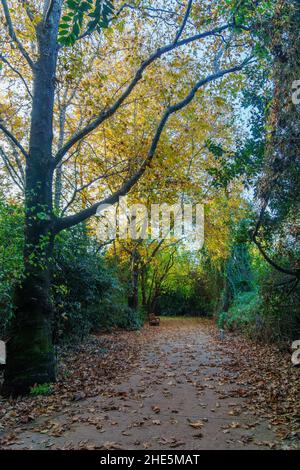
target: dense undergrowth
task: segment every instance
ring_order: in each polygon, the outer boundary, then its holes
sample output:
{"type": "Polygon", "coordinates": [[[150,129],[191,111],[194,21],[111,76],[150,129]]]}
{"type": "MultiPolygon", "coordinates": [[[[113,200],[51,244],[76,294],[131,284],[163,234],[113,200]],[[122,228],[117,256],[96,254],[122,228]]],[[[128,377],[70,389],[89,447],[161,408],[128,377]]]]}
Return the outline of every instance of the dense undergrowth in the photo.
{"type": "MultiPolygon", "coordinates": [[[[88,235],[85,226],[80,226],[68,232],[64,232],[56,241],[53,261],[52,280],[52,301],[54,306],[53,337],[55,343],[67,342],[75,338],[81,340],[89,333],[93,331],[107,331],[117,327],[130,330],[139,329],[142,324],[140,314],[129,308],[126,302],[126,291],[127,285],[119,279],[116,268],[105,261],[105,257],[98,253],[98,247],[88,235]]],[[[22,207],[17,205],[13,205],[0,201],[0,304],[1,308],[0,327],[0,338],[6,338],[9,333],[9,328],[13,313],[14,288],[22,277],[23,218],[22,207]]]]}
{"type": "MultiPolygon", "coordinates": [[[[275,272],[262,261],[249,242],[237,244],[235,239],[231,253],[222,269],[215,269],[207,258],[203,257],[202,266],[197,269],[185,257],[184,262],[189,268],[182,278],[183,258],[180,258],[179,268],[174,267],[170,277],[163,281],[161,291],[156,302],[155,313],[159,315],[174,316],[204,316],[215,317],[219,328],[242,332],[255,339],[267,342],[286,342],[300,337],[299,287],[291,288],[289,278],[275,272]]],[[[128,274],[128,267],[121,269],[119,260],[106,256],[105,251],[100,252],[99,247],[84,225],[63,233],[56,239],[53,264],[52,299],[54,305],[53,338],[56,344],[68,342],[75,338],[83,340],[86,335],[94,331],[107,331],[117,328],[132,330],[141,328],[145,317],[145,312],[142,307],[135,309],[128,307],[128,294],[130,290],[130,278],[128,274]]],[[[2,339],[8,336],[10,321],[13,315],[13,289],[22,277],[22,207],[2,202],[0,206],[0,299],[1,311],[0,332],[2,339]]]]}

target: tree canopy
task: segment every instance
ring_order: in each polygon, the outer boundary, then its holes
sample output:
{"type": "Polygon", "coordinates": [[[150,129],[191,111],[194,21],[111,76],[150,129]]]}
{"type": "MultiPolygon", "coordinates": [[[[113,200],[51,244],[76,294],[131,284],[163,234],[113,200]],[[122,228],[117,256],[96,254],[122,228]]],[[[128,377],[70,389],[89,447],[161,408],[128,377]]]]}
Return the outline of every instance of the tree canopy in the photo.
{"type": "Polygon", "coordinates": [[[0,259],[0,301],[4,314],[0,326],[3,338],[9,338],[3,392],[9,394],[28,393],[33,385],[54,382],[56,375],[54,345],[75,335],[83,336],[96,329],[120,327],[139,328],[150,313],[213,316],[221,327],[242,328],[257,336],[269,335],[272,339],[293,338],[300,332],[299,309],[299,105],[292,100],[293,85],[299,77],[299,2],[278,0],[147,1],[71,0],[23,1],[1,0],[0,85],[0,259]],[[112,239],[102,244],[97,239],[97,209],[104,204],[117,205],[125,195],[129,204],[142,204],[150,211],[152,204],[204,205],[205,223],[205,241],[202,249],[194,249],[190,240],[176,239],[172,230],[163,238],[112,239]],[[250,308],[243,309],[244,300],[250,308]]]}

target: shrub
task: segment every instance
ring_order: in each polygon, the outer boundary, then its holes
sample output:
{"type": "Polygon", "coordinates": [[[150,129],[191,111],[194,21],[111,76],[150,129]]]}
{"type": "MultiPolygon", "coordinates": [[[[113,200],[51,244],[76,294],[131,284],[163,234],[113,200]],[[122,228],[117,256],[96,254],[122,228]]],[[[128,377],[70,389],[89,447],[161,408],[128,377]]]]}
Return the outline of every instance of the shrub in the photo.
{"type": "Polygon", "coordinates": [[[262,313],[264,325],[263,332],[263,340],[271,342],[288,342],[300,338],[300,286],[292,283],[295,282],[282,274],[272,271],[266,275],[262,281],[261,287],[262,305],[262,313]]]}
{"type": "Polygon", "coordinates": [[[81,339],[92,330],[109,330],[115,327],[130,329],[138,329],[142,325],[138,314],[129,309],[126,302],[126,288],[119,280],[114,267],[105,262],[105,258],[97,253],[98,248],[87,235],[85,226],[80,226],[60,235],[55,248],[55,269],[53,273],[53,284],[52,289],[55,308],[54,335],[55,342],[67,341],[75,337],[81,339]]]}
{"type": "Polygon", "coordinates": [[[13,314],[13,294],[16,283],[20,280],[23,268],[23,258],[22,254],[23,248],[23,209],[20,205],[14,204],[9,204],[3,201],[0,194],[0,313],[0,337],[5,337],[11,319],[13,314]]]}
{"type": "Polygon", "coordinates": [[[201,290],[199,287],[199,290],[193,290],[187,294],[180,289],[176,290],[170,290],[162,294],[160,298],[158,298],[156,308],[156,312],[158,315],[169,316],[198,316],[202,315],[205,316],[209,314],[211,310],[211,308],[209,304],[209,300],[205,294],[205,289],[201,290]]]}
{"type": "Polygon", "coordinates": [[[102,298],[97,305],[96,310],[94,308],[92,326],[93,330],[102,331],[100,330],[109,331],[115,328],[120,328],[131,331],[132,330],[137,330],[141,328],[143,323],[141,313],[128,307],[126,303],[125,295],[126,291],[125,287],[119,285],[117,289],[102,298]]]}
{"type": "Polygon", "coordinates": [[[226,328],[230,330],[237,330],[242,331],[254,338],[269,343],[273,342],[280,343],[286,343],[300,338],[300,306],[299,302],[300,294],[300,290],[298,286],[290,293],[291,287],[283,287],[282,283],[287,283],[287,278],[277,274],[272,271],[262,279],[259,291],[253,291],[238,294],[227,312],[221,312],[217,318],[217,324],[219,328],[226,328]]]}
{"type": "Polygon", "coordinates": [[[226,328],[230,330],[242,330],[252,334],[254,328],[259,328],[260,320],[259,322],[261,307],[261,299],[257,291],[250,291],[248,292],[242,292],[237,295],[228,311],[226,312],[222,312],[218,315],[217,324],[219,328],[226,328]]]}
{"type": "MultiPolygon", "coordinates": [[[[109,329],[116,327],[131,329],[141,328],[141,316],[127,308],[125,287],[119,280],[114,268],[106,263],[105,258],[97,253],[98,248],[87,233],[85,226],[82,225],[58,236],[55,244],[52,289],[52,298],[54,305],[53,335],[55,343],[68,341],[75,337],[80,340],[93,329],[109,329]]],[[[23,266],[23,221],[24,215],[22,205],[5,203],[0,196],[0,337],[5,337],[13,314],[13,295],[15,286],[22,276],[23,266]]]]}
{"type": "Polygon", "coordinates": [[[47,384],[35,384],[30,390],[30,395],[32,396],[47,395],[51,395],[53,392],[52,384],[47,384]]]}

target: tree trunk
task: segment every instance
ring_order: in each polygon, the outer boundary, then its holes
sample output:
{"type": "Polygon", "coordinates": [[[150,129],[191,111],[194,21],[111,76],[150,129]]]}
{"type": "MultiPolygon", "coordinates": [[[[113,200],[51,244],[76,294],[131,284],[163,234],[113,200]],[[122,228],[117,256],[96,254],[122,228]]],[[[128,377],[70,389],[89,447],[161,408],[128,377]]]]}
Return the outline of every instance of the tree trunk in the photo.
{"type": "Polygon", "coordinates": [[[223,302],[222,311],[227,312],[228,312],[229,309],[232,302],[232,293],[230,288],[230,284],[228,278],[228,274],[226,273],[225,272],[224,287],[223,302]]]}
{"type": "Polygon", "coordinates": [[[4,394],[18,395],[27,393],[34,384],[48,383],[55,381],[55,359],[52,341],[52,308],[50,292],[50,282],[51,262],[55,230],[55,221],[52,210],[52,198],[53,162],[52,156],[53,126],[53,114],[55,79],[58,46],[57,45],[57,32],[60,14],[60,2],[55,1],[51,17],[44,26],[42,21],[37,27],[37,34],[39,46],[39,56],[34,69],[34,81],[29,150],[29,157],[26,164],[24,251],[24,276],[21,284],[17,289],[15,296],[15,312],[9,340],[7,344],[7,361],[3,389],[4,394]]]}
{"type": "Polygon", "coordinates": [[[129,296],[128,297],[128,306],[133,309],[136,310],[138,309],[138,292],[139,270],[139,256],[136,250],[135,250],[132,255],[131,264],[131,291],[129,296]]]}
{"type": "Polygon", "coordinates": [[[147,309],[148,317],[152,314],[155,314],[157,300],[160,294],[155,291],[151,297],[150,297],[148,301],[148,305],[147,309]]]}
{"type": "MultiPolygon", "coordinates": [[[[57,214],[59,214],[60,210],[60,205],[62,189],[62,163],[61,163],[57,166],[56,170],[55,179],[55,189],[54,206],[57,214]]],[[[66,113],[66,106],[64,105],[60,111],[59,123],[60,127],[59,129],[58,150],[62,148],[64,140],[66,113]]]]}
{"type": "MultiPolygon", "coordinates": [[[[15,296],[15,315],[10,333],[10,338],[7,344],[7,363],[5,371],[5,379],[2,392],[7,395],[18,395],[28,393],[34,384],[50,383],[55,381],[55,359],[52,341],[52,320],[53,314],[50,293],[50,271],[49,262],[36,249],[36,253],[30,252],[30,259],[25,257],[25,269],[23,282],[17,289],[15,296]],[[34,257],[37,263],[31,261],[34,257]]],[[[52,248],[51,240],[47,245],[45,252],[50,259],[52,248]]],[[[25,242],[34,241],[29,233],[25,242]]],[[[50,232],[45,229],[45,236],[52,238],[50,232]]],[[[44,235],[40,231],[40,242],[44,235]]],[[[38,236],[37,230],[34,235],[38,236]]]]}
{"type": "Polygon", "coordinates": [[[146,278],[145,280],[146,275],[145,270],[145,266],[142,266],[141,271],[141,276],[140,274],[141,280],[141,289],[142,301],[142,305],[144,309],[145,311],[146,309],[147,303],[146,286],[146,278]]]}

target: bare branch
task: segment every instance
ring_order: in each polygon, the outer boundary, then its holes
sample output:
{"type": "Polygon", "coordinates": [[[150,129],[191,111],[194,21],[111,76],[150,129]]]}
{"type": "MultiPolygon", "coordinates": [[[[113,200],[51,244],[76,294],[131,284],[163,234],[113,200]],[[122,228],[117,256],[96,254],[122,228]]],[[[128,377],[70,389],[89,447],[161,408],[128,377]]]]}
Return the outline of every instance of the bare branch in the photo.
{"type": "Polygon", "coordinates": [[[214,68],[215,72],[219,71],[221,59],[225,52],[231,40],[234,35],[234,31],[232,31],[229,36],[228,40],[226,41],[221,35],[223,43],[216,54],[215,58],[214,59],[214,68]]]}
{"type": "Polygon", "coordinates": [[[27,15],[31,22],[35,21],[34,20],[34,11],[33,11],[31,6],[30,6],[28,1],[26,0],[21,0],[24,7],[26,11],[27,15]]]}
{"type": "Polygon", "coordinates": [[[44,17],[44,22],[43,20],[44,25],[46,25],[48,21],[54,6],[54,0],[49,0],[48,6],[47,6],[44,17]]]}
{"type": "Polygon", "coordinates": [[[259,250],[259,251],[263,257],[273,268],[282,273],[295,277],[295,278],[300,279],[300,269],[296,270],[291,270],[283,267],[279,265],[273,260],[270,257],[265,251],[262,246],[260,242],[258,241],[256,236],[253,236],[252,239],[255,244],[259,250]]]}
{"type": "Polygon", "coordinates": [[[258,234],[261,227],[264,215],[268,206],[269,196],[265,198],[262,208],[261,208],[259,217],[254,230],[251,235],[252,240],[265,260],[275,269],[280,272],[294,277],[300,280],[300,269],[293,270],[291,269],[285,268],[277,264],[266,252],[263,248],[261,243],[258,239],[258,234]]]}
{"type": "Polygon", "coordinates": [[[78,188],[75,187],[73,194],[70,200],[63,209],[62,211],[62,215],[64,215],[69,207],[72,205],[76,198],[77,194],[84,190],[89,188],[90,186],[99,181],[105,178],[106,178],[124,173],[127,170],[122,170],[124,171],[117,171],[110,173],[109,173],[96,177],[92,180],[78,188]]]}
{"type": "Polygon", "coordinates": [[[149,6],[138,7],[137,5],[132,5],[128,3],[124,3],[124,4],[120,6],[113,18],[114,19],[116,19],[126,8],[137,11],[147,12],[147,16],[150,18],[158,18],[163,20],[167,23],[165,24],[171,24],[165,20],[163,16],[164,15],[168,15],[172,17],[179,17],[180,15],[179,13],[173,10],[162,8],[157,7],[149,6]]]}
{"type": "Polygon", "coordinates": [[[14,142],[9,141],[9,142],[14,159],[20,174],[20,178],[22,181],[23,183],[25,180],[25,169],[22,160],[21,160],[17,149],[13,143],[14,142]]]}
{"type": "Polygon", "coordinates": [[[124,183],[120,189],[102,201],[98,202],[78,213],[61,219],[57,219],[56,224],[56,231],[58,232],[64,229],[74,226],[83,221],[96,214],[98,207],[102,204],[115,204],[119,199],[119,197],[126,195],[136,183],[143,175],[153,159],[155,153],[162,133],[167,122],[171,115],[187,106],[193,99],[197,91],[206,84],[216,80],[228,74],[241,70],[244,66],[250,62],[251,58],[246,58],[241,64],[234,66],[229,69],[225,69],[199,80],[184,99],[166,109],[158,125],[146,158],[136,173],[124,183]]]}
{"type": "Polygon", "coordinates": [[[9,35],[13,41],[17,44],[19,50],[31,68],[32,69],[34,69],[34,63],[20,41],[17,37],[14,29],[7,2],[6,0],[1,0],[7,24],[8,31],[9,35]]]}
{"type": "Polygon", "coordinates": [[[4,151],[2,147],[0,147],[0,155],[5,166],[10,176],[13,181],[22,192],[23,192],[24,188],[24,182],[23,180],[18,174],[11,162],[9,158],[4,151]]]}
{"type": "Polygon", "coordinates": [[[0,119],[0,128],[7,137],[16,145],[25,157],[27,159],[29,156],[21,144],[16,138],[4,125],[0,119]]]}
{"type": "Polygon", "coordinates": [[[177,43],[181,36],[187,23],[190,13],[192,6],[193,0],[189,0],[187,6],[186,12],[183,19],[182,23],[176,35],[174,43],[177,43]]]}
{"type": "Polygon", "coordinates": [[[0,58],[13,72],[17,74],[22,81],[30,97],[32,98],[32,95],[28,85],[22,75],[16,68],[12,66],[8,60],[1,54],[0,53],[0,58]]]}

